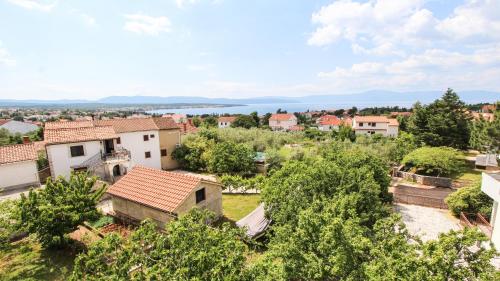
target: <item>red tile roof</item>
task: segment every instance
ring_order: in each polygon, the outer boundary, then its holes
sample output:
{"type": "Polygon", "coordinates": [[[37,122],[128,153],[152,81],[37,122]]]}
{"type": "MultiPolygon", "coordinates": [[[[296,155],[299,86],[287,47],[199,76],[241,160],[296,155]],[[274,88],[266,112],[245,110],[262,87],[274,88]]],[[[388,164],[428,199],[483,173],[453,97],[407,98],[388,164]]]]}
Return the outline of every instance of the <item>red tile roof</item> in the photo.
{"type": "Polygon", "coordinates": [[[126,119],[120,119],[98,120],[94,121],[95,126],[112,126],[116,133],[136,132],[141,131],[146,131],[159,130],[152,118],[128,118],[126,119]]]}
{"type": "Polygon", "coordinates": [[[295,115],[291,114],[272,114],[272,115],[269,119],[269,120],[274,121],[286,121],[294,119],[296,119],[295,115]]]}
{"type": "Polygon", "coordinates": [[[176,122],[175,122],[173,118],[167,117],[154,117],[153,120],[158,128],[158,129],[163,130],[176,129],[180,129],[176,122]]]}
{"type": "Polygon", "coordinates": [[[319,124],[322,125],[326,125],[339,126],[342,124],[342,120],[336,116],[332,115],[325,115],[319,118],[319,124]]]}
{"type": "Polygon", "coordinates": [[[198,128],[193,125],[191,119],[188,119],[186,123],[180,123],[179,125],[181,129],[181,133],[184,134],[194,133],[198,132],[198,128]]]}
{"type": "Polygon", "coordinates": [[[50,130],[45,130],[44,135],[44,139],[47,145],[55,144],[70,143],[101,140],[118,138],[118,136],[115,132],[111,126],[104,126],[102,127],[87,127],[66,129],[50,130]]]}
{"type": "Polygon", "coordinates": [[[117,182],[110,187],[107,191],[111,195],[138,203],[153,208],[168,212],[174,212],[177,207],[180,206],[193,190],[199,185],[202,180],[201,178],[181,173],[169,172],[142,166],[135,166],[131,171],[124,176],[117,182]]]}
{"type": "Polygon", "coordinates": [[[3,125],[8,122],[12,120],[8,119],[0,119],[0,126],[3,125]]]}
{"type": "Polygon", "coordinates": [[[218,122],[234,122],[236,119],[236,117],[228,116],[223,116],[218,118],[218,122]]]}
{"type": "Polygon", "coordinates": [[[93,127],[94,125],[92,121],[57,121],[55,122],[46,122],[45,125],[44,129],[47,130],[67,129],[71,129],[89,127],[93,127]]]}
{"type": "MultiPolygon", "coordinates": [[[[5,164],[18,162],[25,161],[30,161],[37,160],[38,156],[37,152],[35,148],[34,144],[30,143],[31,144],[18,144],[12,145],[0,146],[0,164],[5,164]]],[[[16,175],[11,175],[14,176],[16,175]]]]}

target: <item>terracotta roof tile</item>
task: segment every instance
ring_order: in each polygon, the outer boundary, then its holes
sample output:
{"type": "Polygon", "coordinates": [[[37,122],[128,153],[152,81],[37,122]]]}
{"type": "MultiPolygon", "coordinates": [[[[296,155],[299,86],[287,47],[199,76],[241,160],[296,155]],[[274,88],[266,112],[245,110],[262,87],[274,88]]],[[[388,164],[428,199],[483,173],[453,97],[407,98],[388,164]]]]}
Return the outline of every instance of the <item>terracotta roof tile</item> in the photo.
{"type": "Polygon", "coordinates": [[[162,130],[167,129],[179,129],[179,127],[173,118],[167,117],[154,117],[153,120],[158,128],[158,129],[162,130]]]}
{"type": "Polygon", "coordinates": [[[0,126],[5,124],[6,123],[7,123],[12,120],[8,119],[0,119],[0,126]]]}
{"type": "Polygon", "coordinates": [[[158,126],[155,123],[152,118],[130,118],[126,119],[120,119],[98,120],[93,122],[97,126],[112,126],[116,133],[136,132],[139,131],[147,131],[158,130],[158,126]]]}
{"type": "Polygon", "coordinates": [[[232,116],[223,116],[218,118],[218,122],[234,122],[236,119],[236,117],[232,116]]]}
{"type": "Polygon", "coordinates": [[[44,135],[44,139],[47,145],[55,144],[70,143],[89,141],[102,140],[109,139],[118,138],[118,136],[115,132],[111,126],[105,126],[103,127],[87,127],[66,129],[50,130],[45,130],[44,135]]]}
{"type": "Polygon", "coordinates": [[[287,121],[292,119],[296,119],[295,115],[291,114],[272,114],[272,115],[269,120],[276,121],[287,121]]]}
{"type": "Polygon", "coordinates": [[[342,120],[336,116],[332,115],[325,115],[319,118],[319,124],[322,125],[329,125],[338,126],[342,124],[342,120]]]}
{"type": "Polygon", "coordinates": [[[37,150],[36,152],[34,144],[30,143],[31,144],[19,144],[3,146],[0,146],[0,164],[5,164],[18,162],[25,161],[36,160],[38,157],[37,150]]]}
{"type": "Polygon", "coordinates": [[[147,206],[158,209],[163,211],[172,212],[178,207],[199,184],[203,180],[198,177],[184,174],[159,170],[142,166],[135,166],[131,171],[124,176],[107,190],[109,194],[147,206]]]}
{"type": "Polygon", "coordinates": [[[93,127],[94,125],[92,121],[57,121],[55,122],[46,122],[45,125],[44,129],[47,130],[67,129],[71,129],[89,127],[93,127]]]}

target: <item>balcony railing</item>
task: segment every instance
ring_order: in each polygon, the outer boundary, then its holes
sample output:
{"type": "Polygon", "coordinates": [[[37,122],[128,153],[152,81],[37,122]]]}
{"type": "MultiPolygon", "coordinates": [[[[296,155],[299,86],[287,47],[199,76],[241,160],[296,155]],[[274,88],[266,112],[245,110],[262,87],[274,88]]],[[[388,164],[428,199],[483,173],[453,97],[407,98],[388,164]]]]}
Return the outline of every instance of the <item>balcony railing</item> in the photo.
{"type": "Polygon", "coordinates": [[[102,160],[105,161],[124,160],[130,160],[130,151],[126,149],[122,148],[115,150],[110,153],[103,153],[101,157],[102,160]]]}
{"type": "Polygon", "coordinates": [[[493,230],[491,225],[481,214],[465,213],[461,212],[460,215],[460,221],[463,226],[468,227],[472,227],[476,226],[477,227],[485,234],[491,239],[492,231],[493,230]]]}

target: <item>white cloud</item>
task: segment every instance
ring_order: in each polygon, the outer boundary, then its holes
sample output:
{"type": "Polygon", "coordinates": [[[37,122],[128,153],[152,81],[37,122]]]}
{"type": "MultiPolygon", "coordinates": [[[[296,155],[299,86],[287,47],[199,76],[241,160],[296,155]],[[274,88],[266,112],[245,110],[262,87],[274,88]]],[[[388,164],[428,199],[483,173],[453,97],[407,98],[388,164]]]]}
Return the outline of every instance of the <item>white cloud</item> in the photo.
{"type": "Polygon", "coordinates": [[[79,15],[83,21],[86,25],[91,27],[96,26],[97,26],[97,23],[95,18],[87,14],[83,13],[79,15]]]}
{"type": "Polygon", "coordinates": [[[17,65],[16,64],[16,61],[10,54],[6,48],[2,47],[2,43],[0,40],[0,65],[13,66],[17,65]]]}
{"type": "Polygon", "coordinates": [[[38,10],[42,11],[47,12],[51,11],[56,5],[58,1],[45,1],[25,0],[6,0],[9,2],[18,6],[31,10],[38,10]]]}
{"type": "Polygon", "coordinates": [[[171,23],[169,19],[165,16],[155,17],[142,14],[138,13],[139,14],[129,14],[124,16],[127,20],[124,26],[124,30],[140,34],[145,34],[149,35],[156,36],[163,32],[170,32],[171,28],[171,23]]]}
{"type": "MultiPolygon", "coordinates": [[[[201,2],[201,0],[175,0],[175,2],[178,8],[182,8],[188,5],[192,5],[201,2]]],[[[220,4],[224,1],[222,0],[213,0],[209,2],[214,5],[220,4]]]]}
{"type": "Polygon", "coordinates": [[[187,69],[191,71],[206,71],[211,69],[216,65],[212,64],[192,64],[187,66],[187,69]]]}

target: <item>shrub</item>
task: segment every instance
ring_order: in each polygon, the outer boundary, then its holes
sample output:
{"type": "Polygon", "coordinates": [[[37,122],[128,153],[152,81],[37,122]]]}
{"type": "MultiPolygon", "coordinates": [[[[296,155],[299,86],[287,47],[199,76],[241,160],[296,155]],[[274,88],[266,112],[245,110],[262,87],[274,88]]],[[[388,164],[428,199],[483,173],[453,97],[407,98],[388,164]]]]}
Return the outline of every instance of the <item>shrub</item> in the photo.
{"type": "Polygon", "coordinates": [[[457,150],[447,147],[423,147],[413,151],[404,157],[402,162],[406,167],[414,169],[416,173],[434,176],[448,176],[460,173],[463,169],[465,164],[460,154],[457,150]]]}
{"type": "Polygon", "coordinates": [[[492,209],[493,200],[488,196],[481,191],[480,184],[477,184],[472,186],[464,187],[455,192],[448,195],[445,201],[452,212],[455,216],[459,216],[460,212],[469,213],[479,213],[485,216],[489,217],[491,213],[492,209]]]}

